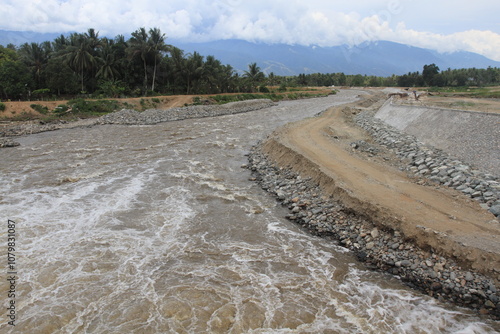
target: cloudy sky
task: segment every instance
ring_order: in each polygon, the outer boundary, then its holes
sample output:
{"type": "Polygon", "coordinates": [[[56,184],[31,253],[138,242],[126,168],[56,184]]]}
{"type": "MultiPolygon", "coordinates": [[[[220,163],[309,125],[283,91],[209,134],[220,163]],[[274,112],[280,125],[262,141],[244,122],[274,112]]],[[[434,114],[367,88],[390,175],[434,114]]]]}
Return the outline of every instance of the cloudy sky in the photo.
{"type": "Polygon", "coordinates": [[[71,32],[84,32],[89,28],[95,28],[103,36],[113,37],[119,34],[128,35],[139,27],[159,27],[169,38],[192,42],[222,39],[241,39],[260,42],[328,46],[345,44],[356,45],[364,41],[387,40],[446,52],[459,50],[472,51],[500,61],[500,0],[279,0],[0,0],[0,30],[66,33],[71,32]]]}

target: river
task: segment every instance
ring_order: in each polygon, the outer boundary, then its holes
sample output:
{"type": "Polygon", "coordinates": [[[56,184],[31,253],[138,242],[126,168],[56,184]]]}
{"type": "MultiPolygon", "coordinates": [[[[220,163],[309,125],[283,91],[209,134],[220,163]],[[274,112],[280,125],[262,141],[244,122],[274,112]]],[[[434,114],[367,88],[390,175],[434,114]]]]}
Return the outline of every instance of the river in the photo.
{"type": "Polygon", "coordinates": [[[441,303],[406,287],[394,277],[364,269],[348,251],[330,241],[309,235],[284,217],[287,212],[253,181],[249,171],[241,167],[251,146],[285,123],[315,115],[333,105],[354,101],[359,91],[345,91],[331,97],[282,102],[273,107],[237,115],[179,121],[148,126],[109,125],[53,131],[17,138],[22,146],[0,150],[0,217],[4,223],[1,232],[2,264],[0,332],[7,333],[495,333],[500,330],[499,323],[478,317],[473,312],[441,303]],[[9,297],[7,250],[8,219],[15,223],[15,296],[9,297]],[[15,326],[9,325],[9,304],[15,302],[15,326]]]}

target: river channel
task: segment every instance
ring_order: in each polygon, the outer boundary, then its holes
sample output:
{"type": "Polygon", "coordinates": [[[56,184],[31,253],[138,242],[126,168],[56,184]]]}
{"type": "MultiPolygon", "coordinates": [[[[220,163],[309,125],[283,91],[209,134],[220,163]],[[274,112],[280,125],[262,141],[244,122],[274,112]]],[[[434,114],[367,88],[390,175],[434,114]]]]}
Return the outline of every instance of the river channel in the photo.
{"type": "Polygon", "coordinates": [[[145,126],[107,125],[61,130],[17,138],[21,146],[0,150],[0,217],[3,227],[0,231],[2,254],[0,332],[5,333],[420,333],[495,333],[500,330],[498,322],[480,318],[471,311],[444,304],[408,288],[394,277],[364,269],[348,251],[332,242],[310,235],[285,218],[286,210],[249,178],[252,174],[241,166],[247,162],[245,155],[255,143],[283,124],[315,115],[333,105],[355,101],[359,91],[345,91],[329,97],[283,102],[273,107],[236,115],[178,121],[145,126]],[[7,219],[16,223],[15,269],[16,273],[15,298],[8,297],[7,264],[7,219]],[[10,300],[15,300],[15,326],[8,325],[10,300]]]}

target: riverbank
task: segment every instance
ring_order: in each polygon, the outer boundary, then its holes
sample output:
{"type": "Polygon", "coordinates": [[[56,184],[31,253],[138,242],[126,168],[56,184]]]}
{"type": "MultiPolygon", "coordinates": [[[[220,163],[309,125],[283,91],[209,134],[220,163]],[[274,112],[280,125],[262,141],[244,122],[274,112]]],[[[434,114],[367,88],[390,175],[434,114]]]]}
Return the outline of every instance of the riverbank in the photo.
{"type": "MultiPolygon", "coordinates": [[[[355,126],[353,117],[370,104],[365,102],[327,111],[317,118],[284,127],[251,151],[248,165],[260,185],[291,210],[288,218],[314,233],[331,238],[355,252],[359,260],[369,266],[397,276],[409,285],[439,299],[475,309],[500,320],[500,295],[498,291],[500,260],[499,238],[500,226],[494,216],[478,203],[447,187],[439,187],[415,174],[408,177],[404,172],[421,171],[417,165],[406,171],[398,157],[386,147],[376,143],[372,136],[355,126]]],[[[364,113],[364,122],[369,122],[368,117],[364,113]]],[[[492,186],[497,181],[489,180],[492,186]]]]}
{"type": "Polygon", "coordinates": [[[12,147],[20,145],[12,137],[20,136],[49,131],[54,131],[60,129],[64,129],[82,127],[88,127],[105,124],[115,124],[132,125],[142,124],[149,125],[164,122],[182,120],[186,119],[210,117],[241,113],[267,108],[276,104],[276,103],[268,99],[258,99],[238,102],[234,102],[220,105],[198,105],[166,109],[149,109],[143,112],[139,112],[131,109],[125,109],[96,118],[86,119],[69,122],[61,122],[46,124],[41,123],[37,121],[7,124],[0,131],[0,148],[5,147],[12,147]]]}

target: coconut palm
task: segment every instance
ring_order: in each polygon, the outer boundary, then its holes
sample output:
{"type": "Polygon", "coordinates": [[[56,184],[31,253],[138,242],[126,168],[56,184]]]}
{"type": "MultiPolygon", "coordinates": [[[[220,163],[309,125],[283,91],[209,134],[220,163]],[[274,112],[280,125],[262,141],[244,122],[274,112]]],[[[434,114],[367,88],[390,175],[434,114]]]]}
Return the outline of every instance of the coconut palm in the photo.
{"type": "Polygon", "coordinates": [[[85,91],[84,85],[85,73],[90,71],[96,63],[96,59],[92,54],[89,41],[82,35],[78,37],[74,37],[72,45],[66,48],[66,60],[68,64],[75,72],[79,74],[81,81],[81,92],[85,91]]]}
{"type": "Polygon", "coordinates": [[[102,48],[102,41],[99,39],[98,34],[94,29],[89,29],[87,33],[83,34],[74,33],[69,36],[69,45],[61,51],[66,63],[70,66],[70,68],[80,76],[81,82],[81,92],[85,91],[85,84],[84,86],[85,77],[94,77],[97,63],[98,54],[98,49],[102,48]]]}
{"type": "Polygon", "coordinates": [[[190,94],[192,87],[194,87],[203,74],[204,68],[204,64],[203,57],[199,53],[195,51],[194,53],[190,55],[186,60],[186,68],[185,66],[186,71],[185,72],[187,84],[187,89],[186,94],[190,94]]]}
{"type": "Polygon", "coordinates": [[[131,37],[128,42],[129,46],[128,50],[130,58],[136,58],[136,57],[140,58],[143,64],[144,76],[144,92],[148,91],[147,90],[148,75],[147,74],[147,63],[148,55],[150,51],[150,46],[148,43],[148,34],[145,28],[143,26],[137,30],[133,32],[131,37]]]}
{"type": "Polygon", "coordinates": [[[261,71],[260,67],[258,67],[256,63],[253,63],[248,65],[248,71],[244,71],[244,75],[243,76],[247,78],[249,80],[251,87],[252,92],[255,91],[255,88],[259,82],[261,82],[265,77],[264,73],[261,71]]]}
{"type": "Polygon", "coordinates": [[[19,51],[20,56],[24,62],[31,70],[34,78],[38,86],[40,86],[41,79],[42,73],[47,64],[51,50],[50,43],[47,42],[42,44],[34,43],[26,43],[22,45],[19,51]]]}
{"type": "Polygon", "coordinates": [[[118,60],[116,56],[112,47],[114,42],[106,39],[99,58],[98,57],[98,62],[100,65],[99,69],[96,74],[96,78],[102,78],[108,80],[113,80],[119,75],[118,66],[118,60]]]}
{"type": "Polygon", "coordinates": [[[161,60],[162,53],[169,51],[169,46],[165,44],[165,34],[162,34],[159,28],[153,28],[149,30],[149,36],[148,43],[150,46],[150,52],[154,60],[153,75],[151,89],[153,92],[155,89],[155,85],[157,68],[158,60],[161,60]]]}

